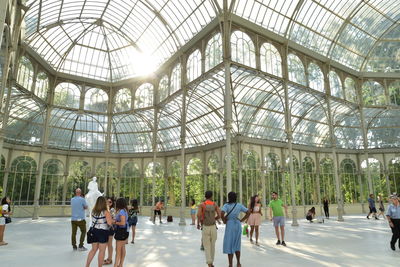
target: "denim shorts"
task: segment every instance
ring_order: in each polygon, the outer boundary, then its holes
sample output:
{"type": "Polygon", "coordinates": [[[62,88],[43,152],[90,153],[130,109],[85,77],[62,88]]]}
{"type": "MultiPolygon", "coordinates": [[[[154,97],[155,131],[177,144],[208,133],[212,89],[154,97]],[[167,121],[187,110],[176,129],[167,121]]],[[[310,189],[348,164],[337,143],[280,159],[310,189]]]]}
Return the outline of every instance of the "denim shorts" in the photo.
{"type": "Polygon", "coordinates": [[[273,223],[274,227],[283,226],[285,226],[285,217],[283,216],[277,216],[273,217],[273,223]]]}
{"type": "Polygon", "coordinates": [[[5,217],[0,217],[0,225],[5,225],[5,217]]]}

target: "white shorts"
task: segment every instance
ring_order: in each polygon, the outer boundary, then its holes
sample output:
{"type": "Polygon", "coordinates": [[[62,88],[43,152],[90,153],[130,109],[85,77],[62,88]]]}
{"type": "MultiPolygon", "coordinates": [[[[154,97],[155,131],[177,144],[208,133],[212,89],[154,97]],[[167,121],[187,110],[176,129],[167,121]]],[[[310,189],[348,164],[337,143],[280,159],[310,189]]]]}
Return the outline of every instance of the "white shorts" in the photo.
{"type": "Polygon", "coordinates": [[[5,225],[5,217],[0,217],[0,225],[5,225]]]}

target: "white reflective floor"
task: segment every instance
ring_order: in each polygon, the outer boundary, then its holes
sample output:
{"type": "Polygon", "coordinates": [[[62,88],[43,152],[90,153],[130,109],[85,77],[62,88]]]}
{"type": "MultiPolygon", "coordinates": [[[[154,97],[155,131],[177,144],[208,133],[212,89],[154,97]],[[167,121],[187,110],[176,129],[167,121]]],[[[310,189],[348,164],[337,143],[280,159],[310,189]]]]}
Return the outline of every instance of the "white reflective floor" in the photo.
{"type": "MultiPolygon", "coordinates": [[[[286,239],[287,247],[275,246],[276,239],[270,222],[264,222],[261,228],[260,247],[252,245],[244,235],[242,239],[242,266],[356,266],[397,266],[400,258],[400,251],[396,244],[396,251],[392,251],[389,247],[389,242],[391,235],[387,222],[383,220],[369,220],[361,216],[345,216],[345,222],[338,222],[333,219],[325,220],[324,224],[308,223],[304,220],[299,221],[300,227],[292,227],[288,221],[286,239]]],[[[43,218],[35,221],[28,219],[14,219],[12,224],[7,225],[5,239],[10,245],[0,247],[0,266],[20,267],[33,266],[84,266],[86,260],[87,252],[73,252],[70,243],[70,224],[68,218],[43,218]]],[[[201,232],[189,225],[182,227],[178,225],[178,219],[174,217],[174,222],[154,225],[145,217],[140,217],[137,229],[137,236],[135,244],[127,244],[127,255],[124,266],[206,266],[204,253],[199,249],[201,232]]],[[[216,253],[215,266],[227,266],[227,256],[222,253],[222,245],[224,230],[224,225],[218,228],[218,238],[216,246],[216,253]]],[[[97,258],[95,258],[91,266],[97,266],[97,258]]]]}

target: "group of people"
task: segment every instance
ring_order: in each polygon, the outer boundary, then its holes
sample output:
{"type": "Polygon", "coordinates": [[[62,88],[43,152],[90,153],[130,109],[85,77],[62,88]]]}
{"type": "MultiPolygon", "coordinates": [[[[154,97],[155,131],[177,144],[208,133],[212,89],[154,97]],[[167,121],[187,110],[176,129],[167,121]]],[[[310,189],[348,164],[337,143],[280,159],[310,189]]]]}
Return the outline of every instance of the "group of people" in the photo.
{"type": "Polygon", "coordinates": [[[98,252],[98,266],[112,264],[113,244],[113,238],[116,242],[115,257],[114,267],[122,267],[126,253],[125,246],[128,242],[129,234],[131,227],[132,239],[131,243],[134,243],[135,233],[139,210],[138,204],[137,200],[133,200],[129,209],[125,198],[119,198],[114,202],[114,198],[107,198],[103,196],[98,196],[93,208],[90,212],[91,220],[89,232],[86,232],[86,227],[85,212],[88,208],[86,201],[82,196],[81,189],[77,188],[75,192],[75,196],[71,199],[71,220],[72,232],[71,241],[73,250],[86,251],[84,245],[85,235],[89,236],[87,242],[93,245],[87,256],[86,265],[88,267],[98,252]],[[81,233],[78,247],[76,243],[76,235],[78,227],[81,233]],[[104,260],[106,251],[108,249],[108,257],[104,260]]]}
{"type": "MultiPolygon", "coordinates": [[[[228,193],[228,202],[220,209],[216,203],[212,199],[212,191],[205,191],[205,201],[198,206],[197,219],[197,228],[202,230],[202,242],[204,249],[207,263],[209,267],[213,266],[215,254],[215,245],[217,238],[217,231],[216,222],[221,218],[226,225],[223,243],[223,253],[228,255],[229,266],[233,266],[233,257],[236,256],[237,266],[241,266],[240,260],[241,242],[242,229],[241,222],[247,222],[250,226],[250,241],[253,242],[252,238],[255,230],[256,244],[258,246],[259,228],[261,221],[262,211],[259,197],[256,195],[251,198],[250,205],[247,207],[237,202],[237,194],[233,192],[228,193]],[[240,212],[245,214],[241,219],[239,218],[240,212]]],[[[278,194],[273,192],[271,201],[269,205],[270,211],[270,218],[273,222],[277,239],[277,245],[287,246],[284,240],[284,233],[285,219],[283,209],[285,210],[287,217],[287,209],[282,200],[278,199],[278,194]]]]}

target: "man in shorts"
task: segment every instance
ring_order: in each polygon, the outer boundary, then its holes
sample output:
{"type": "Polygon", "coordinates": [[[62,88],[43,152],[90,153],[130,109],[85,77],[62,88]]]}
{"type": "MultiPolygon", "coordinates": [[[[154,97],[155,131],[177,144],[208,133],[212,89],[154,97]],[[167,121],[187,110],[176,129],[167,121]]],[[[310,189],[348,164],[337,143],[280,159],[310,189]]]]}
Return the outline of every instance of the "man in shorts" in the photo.
{"type": "Polygon", "coordinates": [[[285,209],[285,213],[287,217],[287,206],[283,204],[282,200],[278,199],[278,194],[274,191],[272,194],[272,199],[269,204],[270,216],[270,220],[273,221],[273,224],[275,228],[275,232],[278,240],[277,239],[276,245],[281,245],[286,246],[286,244],[284,240],[284,233],[285,219],[283,211],[283,207],[285,209]],[[280,239],[279,231],[280,227],[281,237],[280,239]]]}
{"type": "Polygon", "coordinates": [[[165,209],[164,208],[164,202],[161,200],[157,202],[154,208],[154,211],[153,224],[155,224],[156,216],[159,215],[160,224],[162,224],[162,219],[161,210],[165,209]]]}
{"type": "Polygon", "coordinates": [[[367,216],[367,219],[369,219],[369,217],[372,213],[373,215],[373,216],[377,221],[378,219],[376,214],[377,212],[375,205],[374,195],[372,194],[370,194],[368,199],[369,207],[369,212],[367,216]]]}

